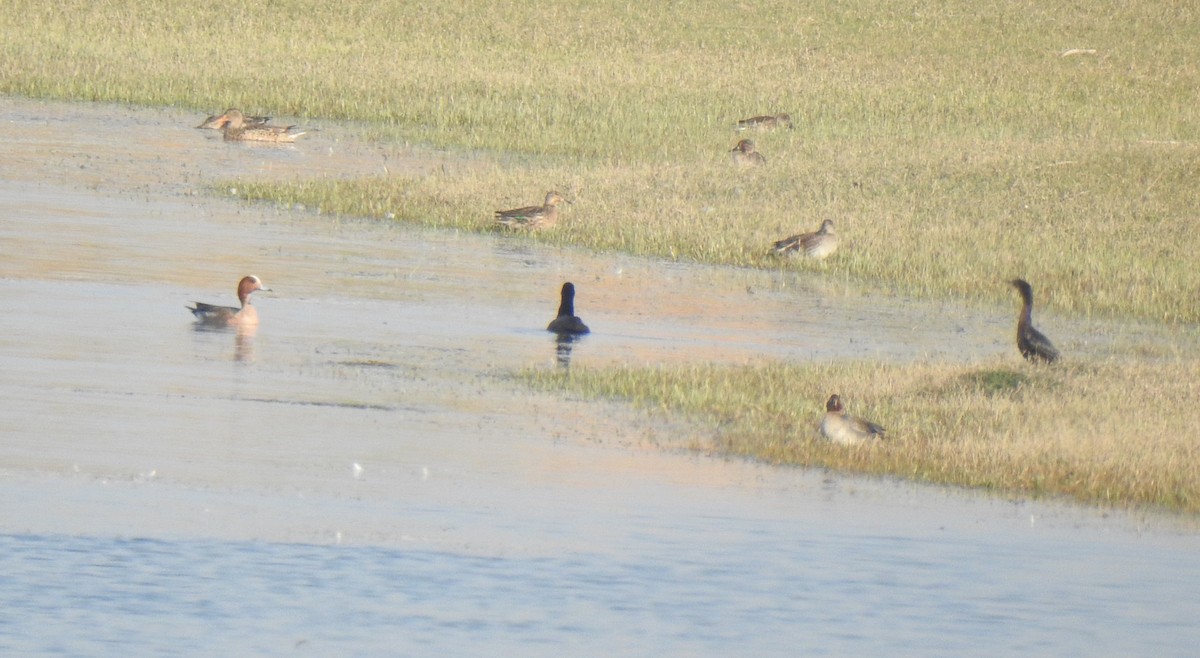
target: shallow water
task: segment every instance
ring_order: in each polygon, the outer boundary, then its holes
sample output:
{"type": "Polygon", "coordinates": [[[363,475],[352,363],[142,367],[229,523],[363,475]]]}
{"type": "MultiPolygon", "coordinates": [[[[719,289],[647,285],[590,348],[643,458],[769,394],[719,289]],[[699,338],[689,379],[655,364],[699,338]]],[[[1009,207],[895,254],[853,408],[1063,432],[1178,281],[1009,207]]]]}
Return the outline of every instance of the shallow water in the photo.
{"type": "MultiPolygon", "coordinates": [[[[238,176],[333,176],[471,166],[440,154],[360,144],[351,129],[328,124],[290,148],[248,148],[192,128],[202,117],[169,111],[0,99],[0,319],[0,571],[0,652],[7,654],[240,655],[251,654],[796,655],[1190,654],[1197,641],[1198,536],[1192,524],[1154,515],[1111,514],[1052,503],[1011,502],[954,491],[729,461],[669,450],[699,430],[610,405],[529,393],[503,374],[532,364],[554,367],[558,347],[545,331],[562,280],[579,286],[578,310],[595,332],[572,346],[573,364],[828,358],[972,358],[1011,351],[1012,312],[832,292],[816,277],[692,266],[542,247],[506,236],[468,235],[284,211],[208,197],[204,186],[238,176]],[[257,273],[274,290],[254,296],[263,324],[253,335],[194,330],[184,305],[196,300],[230,304],[238,277],[257,273]]],[[[1156,336],[1144,327],[1092,323],[1063,346],[1079,353],[1156,336]]]]}

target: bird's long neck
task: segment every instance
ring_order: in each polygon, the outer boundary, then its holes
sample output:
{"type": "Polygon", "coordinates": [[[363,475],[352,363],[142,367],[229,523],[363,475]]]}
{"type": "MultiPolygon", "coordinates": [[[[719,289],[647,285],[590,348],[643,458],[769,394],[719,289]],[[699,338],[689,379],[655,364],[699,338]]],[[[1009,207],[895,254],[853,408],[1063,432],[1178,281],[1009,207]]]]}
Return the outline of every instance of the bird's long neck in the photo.
{"type": "Polygon", "coordinates": [[[1029,291],[1022,289],[1020,292],[1022,299],[1022,306],[1018,321],[1019,326],[1027,326],[1031,325],[1032,306],[1033,304],[1032,296],[1029,291]]]}
{"type": "Polygon", "coordinates": [[[573,302],[575,289],[571,284],[565,284],[561,291],[560,305],[558,311],[558,316],[574,316],[574,307],[573,302]]]}

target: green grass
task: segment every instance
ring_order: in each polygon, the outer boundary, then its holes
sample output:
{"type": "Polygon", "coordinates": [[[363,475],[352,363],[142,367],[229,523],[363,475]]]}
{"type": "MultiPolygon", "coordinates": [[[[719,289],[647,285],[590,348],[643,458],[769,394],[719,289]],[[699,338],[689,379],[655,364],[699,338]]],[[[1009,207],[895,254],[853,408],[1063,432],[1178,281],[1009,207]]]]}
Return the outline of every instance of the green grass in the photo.
{"type": "Polygon", "coordinates": [[[986,143],[959,144],[957,154],[904,153],[870,149],[857,154],[855,144],[790,145],[782,141],[777,146],[787,167],[734,172],[720,153],[689,163],[574,166],[476,167],[468,173],[346,181],[245,184],[238,187],[247,198],[300,203],[332,213],[374,216],[470,230],[493,230],[491,210],[539,202],[547,189],[559,189],[572,201],[558,227],[533,239],[665,258],[770,268],[799,268],[925,297],[954,296],[1004,303],[1014,298],[1005,281],[1019,275],[1034,283],[1038,303],[1073,314],[1132,317],[1168,322],[1200,321],[1200,304],[1191,303],[1200,287],[1200,268],[1194,268],[1190,254],[1200,249],[1190,181],[1200,175],[1200,149],[1132,145],[1114,149],[1097,145],[1025,144],[1020,155],[1034,162],[1015,162],[986,143]],[[799,230],[815,230],[822,218],[834,218],[844,248],[824,263],[779,260],[768,253],[772,241],[799,230]]]}
{"type": "Polygon", "coordinates": [[[454,5],[392,2],[340,3],[292,0],[225,6],[146,0],[46,3],[15,0],[0,18],[0,93],[192,107],[198,116],[234,105],[253,113],[365,121],[371,135],[480,154],[483,164],[427,179],[400,176],[363,181],[238,186],[250,198],[298,202],[332,211],[487,231],[491,209],[536,202],[552,187],[575,199],[563,228],[534,239],[704,262],[808,269],[922,296],[960,296],[996,302],[1010,295],[1001,282],[1018,274],[1033,281],[1040,301],[1067,312],[1182,322],[1200,321],[1200,272],[1189,255],[1200,249],[1193,189],[1199,169],[1200,10],[1183,3],[1137,1],[1094,7],[1084,3],[891,0],[799,6],[794,3],[473,2],[454,5]],[[782,110],[795,116],[797,129],[755,136],[770,163],[764,171],[736,172],[726,165],[736,118],[782,110]],[[798,230],[812,230],[826,217],[836,220],[846,246],[826,264],[779,263],[764,256],[768,243],[798,230]]]}
{"type": "Polygon", "coordinates": [[[703,438],[688,447],[750,457],[774,463],[816,467],[1033,496],[1065,496],[1081,502],[1118,506],[1145,506],[1190,513],[1200,512],[1200,445],[1195,440],[1200,421],[1200,407],[1194,404],[1200,385],[1200,361],[1191,358],[1146,362],[1115,360],[1050,368],[1033,366],[1007,359],[970,364],[879,364],[875,363],[711,365],[654,368],[640,367],[524,371],[519,376],[534,387],[630,401],[639,406],[684,415],[699,424],[703,438]],[[829,394],[840,393],[849,412],[887,427],[887,439],[875,446],[843,447],[822,440],[816,432],[829,394]]]}

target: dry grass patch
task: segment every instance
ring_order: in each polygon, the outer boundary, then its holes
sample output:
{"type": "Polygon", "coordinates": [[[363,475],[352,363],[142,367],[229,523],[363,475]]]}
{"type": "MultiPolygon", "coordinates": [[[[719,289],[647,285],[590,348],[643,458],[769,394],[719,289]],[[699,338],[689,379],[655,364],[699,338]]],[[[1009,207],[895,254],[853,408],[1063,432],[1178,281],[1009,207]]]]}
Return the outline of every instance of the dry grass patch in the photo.
{"type": "Polygon", "coordinates": [[[1079,501],[1120,506],[1151,506],[1193,513],[1200,511],[1200,429],[1200,360],[1188,359],[1149,363],[1118,360],[1040,368],[1006,359],[986,363],[897,365],[854,363],[811,365],[773,363],[736,367],[710,365],[663,368],[625,367],[597,370],[573,369],[570,374],[541,370],[523,372],[522,378],[543,389],[565,389],[598,397],[628,400],[640,406],[681,413],[711,428],[712,446],[722,452],[774,463],[826,468],[1022,494],[1067,496],[1079,501]],[[889,440],[875,447],[847,448],[826,443],[816,434],[827,396],[840,392],[851,413],[869,418],[887,427],[889,440]]]}

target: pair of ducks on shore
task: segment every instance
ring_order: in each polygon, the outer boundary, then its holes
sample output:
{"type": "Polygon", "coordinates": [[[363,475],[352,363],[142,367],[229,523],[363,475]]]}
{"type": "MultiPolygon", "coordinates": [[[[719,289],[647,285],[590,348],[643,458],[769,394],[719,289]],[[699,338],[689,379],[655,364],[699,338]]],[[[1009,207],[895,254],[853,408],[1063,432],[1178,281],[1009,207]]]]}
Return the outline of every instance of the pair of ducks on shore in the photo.
{"type": "MultiPolygon", "coordinates": [[[[494,212],[494,218],[497,223],[511,229],[536,231],[553,227],[558,221],[560,204],[569,202],[559,192],[551,191],[546,194],[544,204],[494,212]]],[[[839,239],[832,220],[826,219],[816,231],[793,235],[773,243],[772,252],[777,255],[800,255],[819,260],[823,259],[831,255],[838,249],[839,239]]]]}
{"type": "Polygon", "coordinates": [[[275,126],[267,124],[271,117],[246,115],[236,108],[230,108],[222,114],[210,116],[196,128],[203,129],[222,130],[225,141],[245,141],[279,143],[291,143],[306,132],[294,125],[288,126],[275,126]]]}
{"type": "MultiPolygon", "coordinates": [[[[827,401],[825,415],[820,426],[821,435],[833,442],[845,445],[861,445],[884,437],[885,429],[876,423],[847,414],[839,395],[834,394],[827,401]]],[[[1055,362],[1061,355],[1048,338],[1032,326],[1032,313],[1033,299],[1032,286],[1025,280],[1017,278],[1008,283],[1019,292],[1022,302],[1017,324],[1016,341],[1019,352],[1028,362],[1048,364],[1055,362]]]]}

